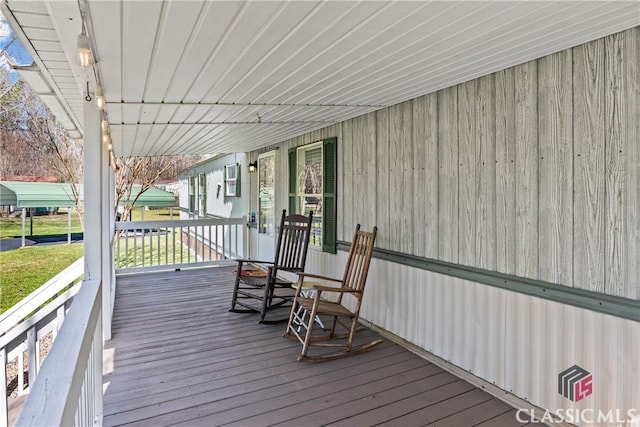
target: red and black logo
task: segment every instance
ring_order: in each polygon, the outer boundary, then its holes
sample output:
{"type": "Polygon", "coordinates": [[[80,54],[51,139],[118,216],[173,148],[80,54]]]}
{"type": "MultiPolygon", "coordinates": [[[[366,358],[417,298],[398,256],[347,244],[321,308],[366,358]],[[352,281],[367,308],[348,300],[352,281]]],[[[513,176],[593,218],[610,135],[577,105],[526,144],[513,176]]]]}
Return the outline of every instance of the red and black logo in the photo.
{"type": "Polygon", "coordinates": [[[572,401],[577,402],[592,394],[593,390],[593,378],[591,373],[576,365],[575,365],[561,372],[558,376],[558,393],[572,401]]]}

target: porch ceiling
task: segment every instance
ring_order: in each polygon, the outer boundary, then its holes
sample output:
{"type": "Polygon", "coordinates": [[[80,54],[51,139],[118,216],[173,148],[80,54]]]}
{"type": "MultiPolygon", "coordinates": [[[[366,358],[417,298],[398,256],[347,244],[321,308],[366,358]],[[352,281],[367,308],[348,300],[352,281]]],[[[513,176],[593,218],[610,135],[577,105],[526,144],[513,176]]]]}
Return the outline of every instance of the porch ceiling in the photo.
{"type": "Polygon", "coordinates": [[[49,98],[58,103],[57,110],[67,114],[66,122],[82,131],[82,100],[87,81],[95,77],[75,65],[75,40],[81,29],[78,3],[86,9],[86,19],[97,63],[96,70],[104,88],[115,153],[119,156],[186,154],[209,154],[250,151],[322,127],[640,24],[640,7],[637,1],[532,1],[508,2],[466,1],[455,2],[319,1],[262,1],[258,2],[164,1],[45,0],[41,2],[5,0],[3,10],[22,31],[50,88],[49,98]]]}

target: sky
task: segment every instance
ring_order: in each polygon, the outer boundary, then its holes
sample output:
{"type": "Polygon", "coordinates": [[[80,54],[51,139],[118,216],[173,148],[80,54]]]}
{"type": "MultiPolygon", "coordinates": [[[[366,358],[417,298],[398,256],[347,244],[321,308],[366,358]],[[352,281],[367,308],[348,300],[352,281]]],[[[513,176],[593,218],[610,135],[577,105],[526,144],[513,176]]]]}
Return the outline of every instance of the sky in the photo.
{"type": "MultiPolygon", "coordinates": [[[[32,59],[21,42],[17,39],[12,43],[11,43],[15,36],[13,31],[1,11],[0,13],[0,52],[6,49],[16,64],[22,64],[26,65],[32,63],[32,59]]],[[[9,70],[9,65],[4,57],[0,57],[0,66],[9,70]]],[[[12,76],[16,75],[17,80],[17,73],[11,72],[12,76]]]]}

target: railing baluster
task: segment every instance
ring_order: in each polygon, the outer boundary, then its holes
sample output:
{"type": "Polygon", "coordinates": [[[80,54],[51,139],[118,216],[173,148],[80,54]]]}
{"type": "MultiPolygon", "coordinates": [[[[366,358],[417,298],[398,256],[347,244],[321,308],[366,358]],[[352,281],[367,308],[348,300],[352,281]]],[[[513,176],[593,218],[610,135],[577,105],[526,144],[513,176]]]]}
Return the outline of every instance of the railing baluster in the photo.
{"type": "Polygon", "coordinates": [[[102,381],[103,383],[102,368],[103,362],[102,347],[103,343],[102,330],[102,325],[98,324],[94,335],[93,348],[92,348],[94,364],[95,368],[93,372],[94,378],[94,384],[93,395],[94,399],[93,406],[100,411],[93,414],[93,424],[96,426],[102,426],[103,394],[103,388],[102,381]]]}
{"type": "Polygon", "coordinates": [[[21,351],[18,356],[17,361],[18,359],[18,387],[17,389],[18,393],[22,393],[25,389],[24,372],[24,352],[21,351]]]}
{"type": "Polygon", "coordinates": [[[156,234],[157,254],[157,265],[160,265],[161,263],[161,233],[162,235],[160,228],[156,229],[156,234]]]}
{"type": "Polygon", "coordinates": [[[37,376],[38,365],[37,364],[37,357],[38,357],[36,348],[37,334],[35,326],[28,330],[27,335],[27,341],[28,363],[28,374],[29,388],[33,384],[37,376]]]}
{"type": "Polygon", "coordinates": [[[165,232],[165,265],[170,263],[168,261],[169,253],[168,245],[169,239],[169,230],[168,228],[165,232]]]}
{"type": "Polygon", "coordinates": [[[204,261],[205,255],[205,228],[203,224],[201,227],[201,232],[202,236],[201,241],[201,261],[204,261]]]}
{"type": "Polygon", "coordinates": [[[209,224],[208,229],[208,235],[209,237],[208,242],[209,240],[208,249],[208,259],[209,261],[213,260],[212,255],[213,236],[212,235],[212,228],[211,224],[209,224]]]}
{"type": "MultiPolygon", "coordinates": [[[[176,227],[171,227],[171,232],[172,248],[172,255],[173,259],[172,264],[175,264],[176,255],[175,240],[176,227]]],[[[169,235],[167,235],[167,242],[169,239],[169,235]]],[[[169,264],[168,261],[167,264],[169,264]]]]}
{"type": "Polygon", "coordinates": [[[149,240],[149,258],[150,256],[149,262],[149,266],[152,266],[153,264],[153,232],[151,228],[148,234],[149,240]]]}
{"type": "Polygon", "coordinates": [[[156,229],[155,233],[156,237],[156,244],[157,260],[157,264],[155,265],[160,265],[161,263],[161,249],[160,238],[161,234],[160,229],[156,229]]]}
{"type": "MultiPolygon", "coordinates": [[[[247,259],[250,255],[249,250],[248,238],[249,234],[249,228],[245,226],[243,226],[241,230],[242,242],[242,257],[247,259]]],[[[243,219],[245,219],[245,223],[246,223],[246,219],[244,216],[243,219]]]]}
{"type": "Polygon", "coordinates": [[[184,227],[181,226],[180,229],[180,264],[183,264],[184,256],[183,250],[184,248],[183,237],[184,239],[184,227]]]}
{"type": "Polygon", "coordinates": [[[138,266],[137,255],[138,257],[137,244],[137,232],[135,228],[133,231],[134,255],[133,253],[133,266],[134,268],[138,266]]]}
{"type": "Polygon", "coordinates": [[[7,355],[6,348],[2,347],[0,350],[0,381],[4,386],[5,391],[3,396],[0,396],[0,426],[8,426],[8,403],[6,390],[7,386],[6,366],[7,362],[7,355]]]}
{"type": "Polygon", "coordinates": [[[115,263],[116,265],[120,265],[121,259],[121,252],[120,241],[121,233],[118,231],[116,231],[116,246],[115,253],[116,251],[115,259],[116,257],[115,263]]]}
{"type": "Polygon", "coordinates": [[[37,329],[36,332],[35,350],[36,370],[36,375],[40,370],[41,364],[42,362],[40,356],[40,341],[38,338],[37,329]]]}
{"type": "Polygon", "coordinates": [[[191,245],[192,247],[191,240],[191,228],[189,225],[187,228],[188,250],[187,255],[187,262],[190,263],[191,261],[191,245]]]}
{"type": "Polygon", "coordinates": [[[226,253],[226,243],[225,234],[229,234],[227,233],[225,233],[225,228],[229,228],[223,225],[222,228],[222,234],[221,238],[222,244],[221,259],[225,259],[227,258],[226,253]]]}

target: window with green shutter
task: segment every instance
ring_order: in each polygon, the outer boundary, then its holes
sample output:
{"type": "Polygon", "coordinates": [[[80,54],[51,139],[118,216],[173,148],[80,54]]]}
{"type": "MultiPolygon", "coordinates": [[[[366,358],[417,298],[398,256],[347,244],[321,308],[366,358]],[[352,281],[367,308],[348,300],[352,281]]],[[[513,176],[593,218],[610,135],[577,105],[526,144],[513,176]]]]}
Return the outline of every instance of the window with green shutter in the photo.
{"type": "Polygon", "coordinates": [[[336,204],[337,170],[337,138],[330,138],[318,142],[290,149],[288,153],[289,171],[289,212],[307,214],[312,210],[314,214],[310,244],[321,247],[324,252],[336,253],[336,218],[337,208],[336,204]]]}

